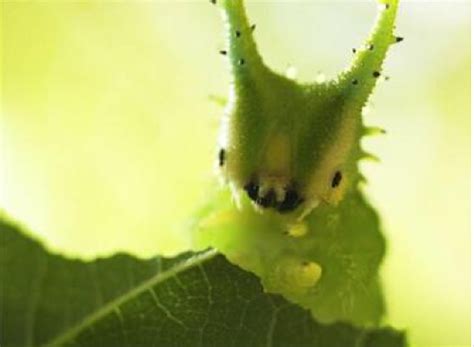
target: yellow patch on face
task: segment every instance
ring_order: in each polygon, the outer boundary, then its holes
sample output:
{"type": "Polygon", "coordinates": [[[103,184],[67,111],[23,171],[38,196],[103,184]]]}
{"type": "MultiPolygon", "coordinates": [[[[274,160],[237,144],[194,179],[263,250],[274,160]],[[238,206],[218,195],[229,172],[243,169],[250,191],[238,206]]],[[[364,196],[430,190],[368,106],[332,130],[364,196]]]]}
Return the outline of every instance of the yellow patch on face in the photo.
{"type": "Polygon", "coordinates": [[[290,140],[288,135],[282,134],[274,134],[269,140],[266,145],[266,149],[263,160],[266,175],[277,177],[280,176],[289,176],[290,172],[290,165],[291,153],[290,140]]]}

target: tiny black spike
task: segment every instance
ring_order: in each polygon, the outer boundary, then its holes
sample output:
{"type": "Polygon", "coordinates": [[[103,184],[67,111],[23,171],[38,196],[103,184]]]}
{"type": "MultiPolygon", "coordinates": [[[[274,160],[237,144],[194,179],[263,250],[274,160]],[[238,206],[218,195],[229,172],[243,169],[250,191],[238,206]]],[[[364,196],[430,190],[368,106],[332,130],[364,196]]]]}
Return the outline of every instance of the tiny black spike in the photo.
{"type": "Polygon", "coordinates": [[[252,24],[250,28],[251,32],[253,32],[256,28],[256,24],[252,24]]]}
{"type": "Polygon", "coordinates": [[[222,55],[227,55],[227,51],[225,50],[221,50],[218,52],[222,55]]]}
{"type": "Polygon", "coordinates": [[[352,48],[352,53],[356,53],[356,48],[352,48]]]}
{"type": "Polygon", "coordinates": [[[396,37],[395,38],[395,42],[398,43],[404,40],[404,38],[399,36],[398,36],[396,37]]]}
{"type": "Polygon", "coordinates": [[[378,78],[380,76],[380,72],[378,71],[374,71],[373,73],[373,77],[378,78]]]}

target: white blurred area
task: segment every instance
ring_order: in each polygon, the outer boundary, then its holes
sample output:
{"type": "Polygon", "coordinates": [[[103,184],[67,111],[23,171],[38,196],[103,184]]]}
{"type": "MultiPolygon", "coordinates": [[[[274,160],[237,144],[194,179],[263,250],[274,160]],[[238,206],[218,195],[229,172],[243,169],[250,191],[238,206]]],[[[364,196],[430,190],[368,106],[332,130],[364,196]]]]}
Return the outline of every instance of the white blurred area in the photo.
{"type": "MultiPolygon", "coordinates": [[[[28,2],[3,4],[2,101],[1,134],[0,206],[6,214],[39,234],[50,248],[87,258],[123,250],[146,256],[159,252],[173,254],[186,247],[185,237],[179,228],[205,198],[216,151],[214,147],[220,108],[208,99],[209,94],[226,96],[228,79],[225,62],[217,52],[223,45],[220,16],[208,2],[166,2],[94,3],[28,2]]],[[[366,192],[381,216],[390,249],[382,271],[388,309],[387,323],[407,330],[412,346],[469,346],[470,272],[470,2],[401,2],[396,33],[406,39],[392,48],[383,72],[391,78],[387,81],[381,79],[371,103],[366,123],[387,129],[385,136],[367,140],[365,145],[382,159],[381,163],[362,166],[369,181],[366,192]]],[[[362,44],[376,15],[375,2],[310,1],[266,2],[250,2],[248,15],[257,26],[255,35],[265,60],[283,74],[289,65],[298,69],[297,80],[313,81],[321,71],[330,79],[351,60],[351,48],[362,44]]]]}

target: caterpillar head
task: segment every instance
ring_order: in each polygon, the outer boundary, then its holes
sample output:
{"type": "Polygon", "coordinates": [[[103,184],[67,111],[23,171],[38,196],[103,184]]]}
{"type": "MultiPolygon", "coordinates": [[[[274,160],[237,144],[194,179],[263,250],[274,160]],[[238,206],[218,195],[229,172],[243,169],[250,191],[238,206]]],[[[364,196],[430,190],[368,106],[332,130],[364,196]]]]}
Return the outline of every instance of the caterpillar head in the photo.
{"type": "Polygon", "coordinates": [[[368,132],[362,123],[361,111],[371,93],[380,74],[382,63],[390,44],[400,40],[391,34],[398,0],[387,0],[382,4],[378,20],[373,31],[362,48],[358,50],[350,67],[333,80],[325,83],[300,84],[269,69],[264,63],[257,50],[253,37],[254,26],[248,24],[242,0],[221,0],[220,4],[226,19],[228,49],[220,52],[227,56],[231,65],[232,79],[229,99],[222,121],[219,143],[219,166],[224,177],[239,194],[246,195],[260,209],[270,209],[280,213],[294,214],[303,217],[320,203],[336,204],[343,198],[346,191],[354,187],[360,178],[357,168],[357,161],[366,155],[360,147],[360,138],[368,132]]]}

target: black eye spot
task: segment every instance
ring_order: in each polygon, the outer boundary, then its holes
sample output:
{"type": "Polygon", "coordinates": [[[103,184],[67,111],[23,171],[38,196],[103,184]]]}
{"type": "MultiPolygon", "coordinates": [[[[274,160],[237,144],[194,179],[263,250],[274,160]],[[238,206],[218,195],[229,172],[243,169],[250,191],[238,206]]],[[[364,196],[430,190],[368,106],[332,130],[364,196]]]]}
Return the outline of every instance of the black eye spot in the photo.
{"type": "Polygon", "coordinates": [[[373,72],[373,77],[378,78],[380,76],[380,72],[376,71],[373,72]]]}
{"type": "Polygon", "coordinates": [[[219,166],[221,167],[224,166],[225,161],[226,157],[226,153],[224,149],[220,149],[218,155],[219,166]]]}
{"type": "Polygon", "coordinates": [[[334,175],[332,180],[331,185],[332,188],[336,188],[340,183],[342,180],[342,173],[339,171],[337,171],[334,175]]]}
{"type": "Polygon", "coordinates": [[[251,200],[256,201],[258,197],[259,188],[258,184],[257,184],[252,181],[251,181],[244,186],[244,190],[246,191],[248,196],[251,200]]]}

